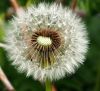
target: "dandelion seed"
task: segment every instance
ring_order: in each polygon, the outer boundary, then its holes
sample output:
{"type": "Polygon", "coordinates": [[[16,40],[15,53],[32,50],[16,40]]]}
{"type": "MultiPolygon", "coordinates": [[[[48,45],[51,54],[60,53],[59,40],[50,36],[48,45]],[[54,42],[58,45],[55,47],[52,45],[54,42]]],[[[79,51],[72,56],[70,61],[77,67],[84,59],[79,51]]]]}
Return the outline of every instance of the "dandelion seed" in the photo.
{"type": "Polygon", "coordinates": [[[82,23],[80,18],[69,9],[66,9],[64,8],[60,5],[53,4],[51,5],[44,4],[42,3],[37,6],[33,6],[29,8],[22,14],[18,16],[13,19],[10,31],[8,31],[6,39],[6,43],[7,42],[9,47],[7,49],[8,52],[10,57],[13,61],[12,60],[12,64],[16,66],[20,72],[26,72],[27,74],[27,76],[31,76],[35,79],[42,81],[46,81],[46,79],[48,79],[52,81],[55,80],[59,79],[63,77],[67,74],[71,74],[74,73],[76,68],[77,68],[84,62],[85,54],[87,51],[87,45],[88,43],[86,29],[84,24],[82,23]]]}

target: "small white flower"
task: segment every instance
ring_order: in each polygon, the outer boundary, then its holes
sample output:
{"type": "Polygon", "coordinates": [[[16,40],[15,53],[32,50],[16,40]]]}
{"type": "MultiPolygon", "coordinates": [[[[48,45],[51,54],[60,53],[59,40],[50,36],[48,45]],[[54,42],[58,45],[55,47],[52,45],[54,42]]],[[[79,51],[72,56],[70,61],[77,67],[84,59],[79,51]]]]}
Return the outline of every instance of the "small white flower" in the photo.
{"type": "Polygon", "coordinates": [[[27,76],[31,76],[35,79],[42,80],[40,81],[45,81],[46,79],[50,79],[51,81],[59,79],[63,77],[67,74],[71,74],[74,73],[76,68],[77,68],[84,62],[85,54],[87,51],[88,43],[86,29],[84,24],[82,23],[80,18],[78,17],[69,9],[64,8],[60,5],[61,6],[54,4],[50,5],[41,3],[37,6],[33,6],[29,8],[24,12],[20,15],[14,18],[12,22],[12,25],[10,29],[6,38],[6,42],[8,43],[8,47],[7,50],[10,55],[9,55],[12,60],[13,63],[11,64],[16,65],[16,66],[20,72],[26,72],[27,74],[27,76]]]}

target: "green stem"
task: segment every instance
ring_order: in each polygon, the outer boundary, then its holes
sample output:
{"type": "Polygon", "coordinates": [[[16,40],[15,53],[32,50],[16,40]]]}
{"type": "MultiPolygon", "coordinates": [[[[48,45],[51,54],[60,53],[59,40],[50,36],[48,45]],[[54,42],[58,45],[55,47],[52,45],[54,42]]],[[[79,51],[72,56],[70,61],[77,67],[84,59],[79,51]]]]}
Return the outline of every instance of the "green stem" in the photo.
{"type": "Polygon", "coordinates": [[[51,80],[50,82],[47,78],[45,85],[46,85],[46,91],[52,91],[52,85],[51,80]]]}

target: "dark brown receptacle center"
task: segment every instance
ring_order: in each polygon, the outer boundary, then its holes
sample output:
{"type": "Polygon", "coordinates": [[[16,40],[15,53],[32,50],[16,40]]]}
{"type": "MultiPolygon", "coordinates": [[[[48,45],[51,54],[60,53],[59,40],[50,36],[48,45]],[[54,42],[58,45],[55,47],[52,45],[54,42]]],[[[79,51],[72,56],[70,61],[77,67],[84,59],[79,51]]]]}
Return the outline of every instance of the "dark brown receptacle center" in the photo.
{"type": "Polygon", "coordinates": [[[59,49],[60,44],[61,46],[61,40],[60,35],[57,31],[49,30],[45,30],[47,29],[43,30],[39,30],[33,33],[32,36],[32,41],[31,41],[33,45],[34,46],[35,46],[34,48],[39,51],[42,52],[42,51],[47,51],[47,46],[44,46],[37,43],[37,39],[39,36],[48,37],[52,40],[52,44],[50,45],[48,45],[50,53],[51,52],[52,52],[56,50],[58,47],[59,49]],[[40,48],[39,48],[36,46],[35,47],[36,43],[39,47],[40,45],[40,48]],[[46,47],[46,50],[45,49],[46,47]]]}
{"type": "Polygon", "coordinates": [[[60,49],[61,45],[62,47],[62,40],[61,33],[58,31],[47,29],[40,29],[42,30],[38,30],[32,33],[31,40],[31,44],[33,46],[29,49],[31,50],[30,54],[29,54],[32,61],[34,61],[35,58],[38,62],[39,60],[40,66],[44,68],[45,67],[47,67],[53,64],[55,64],[53,63],[57,60],[56,59],[57,54],[59,54],[61,50],[60,49]],[[45,37],[50,38],[50,40],[53,42],[49,45],[42,45],[37,42],[38,37],[40,37],[41,36],[45,37]]]}

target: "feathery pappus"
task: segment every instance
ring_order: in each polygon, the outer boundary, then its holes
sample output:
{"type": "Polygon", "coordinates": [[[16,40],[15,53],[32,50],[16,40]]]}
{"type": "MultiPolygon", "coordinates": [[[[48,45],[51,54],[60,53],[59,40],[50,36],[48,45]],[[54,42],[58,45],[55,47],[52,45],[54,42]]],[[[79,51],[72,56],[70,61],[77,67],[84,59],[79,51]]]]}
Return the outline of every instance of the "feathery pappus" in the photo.
{"type": "Polygon", "coordinates": [[[37,80],[44,81],[47,79],[51,80],[51,81],[60,79],[66,75],[74,73],[77,68],[84,62],[86,51],[87,53],[88,45],[88,41],[86,29],[84,24],[81,20],[73,11],[68,8],[61,7],[63,6],[61,5],[53,4],[49,5],[49,4],[42,3],[37,6],[34,6],[30,7],[18,16],[14,17],[14,18],[11,22],[11,26],[7,32],[6,41],[8,46],[7,50],[12,61],[12,64],[16,66],[20,72],[24,72],[28,75],[26,76],[31,76],[35,79],[37,80]]]}

